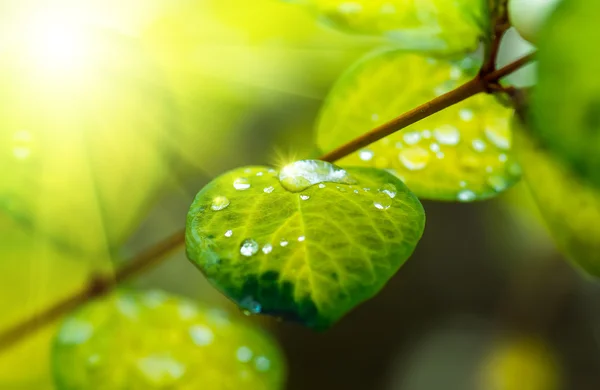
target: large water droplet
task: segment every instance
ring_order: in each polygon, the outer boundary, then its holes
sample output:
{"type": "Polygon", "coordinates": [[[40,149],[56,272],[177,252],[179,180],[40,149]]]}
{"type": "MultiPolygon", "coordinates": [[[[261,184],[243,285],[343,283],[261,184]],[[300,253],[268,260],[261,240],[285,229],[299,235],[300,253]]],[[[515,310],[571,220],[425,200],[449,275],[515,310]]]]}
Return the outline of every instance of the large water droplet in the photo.
{"type": "Polygon", "coordinates": [[[497,147],[500,149],[507,150],[510,148],[510,144],[509,131],[507,127],[500,127],[494,128],[490,127],[486,127],[484,132],[489,141],[493,143],[497,147]]]}
{"type": "Polygon", "coordinates": [[[262,251],[265,254],[269,254],[272,250],[273,248],[271,244],[268,243],[263,246],[262,251]]]}
{"type": "Polygon", "coordinates": [[[475,200],[476,196],[476,195],[473,191],[469,190],[463,190],[459,192],[457,196],[457,199],[462,202],[469,202],[475,200]]]}
{"type": "Polygon", "coordinates": [[[420,133],[416,131],[411,131],[413,132],[408,132],[403,134],[403,139],[406,144],[411,145],[417,144],[421,139],[421,135],[420,133]]]}
{"type": "Polygon", "coordinates": [[[397,193],[397,189],[394,184],[389,183],[385,183],[379,190],[380,192],[385,194],[391,198],[393,198],[395,197],[397,193]]]}
{"type": "Polygon", "coordinates": [[[392,203],[392,198],[388,195],[384,193],[378,193],[375,198],[373,204],[377,209],[384,210],[389,209],[392,203]]]}
{"type": "Polygon", "coordinates": [[[224,196],[218,196],[213,199],[211,206],[211,209],[215,211],[216,211],[222,210],[226,208],[230,205],[230,202],[228,198],[224,196]]]}
{"type": "Polygon", "coordinates": [[[412,170],[418,170],[422,169],[426,167],[430,159],[430,155],[428,151],[420,147],[414,147],[410,148],[401,150],[399,154],[399,158],[401,162],[407,169],[412,170]]]}
{"type": "Polygon", "coordinates": [[[437,141],[443,145],[457,145],[460,140],[460,134],[459,130],[455,127],[450,125],[443,125],[434,130],[434,136],[437,141]]]}
{"type": "Polygon", "coordinates": [[[287,190],[293,192],[299,192],[313,185],[327,182],[345,184],[353,184],[357,183],[345,170],[327,162],[316,160],[301,160],[293,163],[289,164],[282,168],[279,175],[279,179],[283,187],[287,190]]]}
{"type": "Polygon", "coordinates": [[[234,180],[233,185],[236,190],[245,190],[251,187],[249,180],[247,178],[241,177],[243,178],[238,178],[234,180]]]}
{"type": "Polygon", "coordinates": [[[258,252],[259,246],[257,242],[251,239],[247,239],[242,242],[242,243],[240,247],[240,253],[244,256],[248,257],[252,256],[258,252]]]}
{"type": "Polygon", "coordinates": [[[359,158],[364,161],[370,161],[373,157],[374,153],[371,150],[365,149],[359,151],[359,158]]]}

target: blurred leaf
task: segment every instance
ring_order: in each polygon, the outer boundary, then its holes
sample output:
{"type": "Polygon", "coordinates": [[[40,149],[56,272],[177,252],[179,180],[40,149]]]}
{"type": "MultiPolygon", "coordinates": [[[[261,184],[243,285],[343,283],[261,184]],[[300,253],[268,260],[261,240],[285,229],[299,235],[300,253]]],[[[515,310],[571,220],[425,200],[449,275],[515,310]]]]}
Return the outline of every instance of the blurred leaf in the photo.
{"type": "MultiPolygon", "coordinates": [[[[379,141],[341,160],[342,165],[369,166],[388,169],[402,179],[417,196],[429,199],[471,201],[492,197],[509,187],[519,179],[520,171],[512,156],[509,122],[513,110],[501,106],[491,95],[479,94],[416,123],[379,141]]],[[[455,63],[420,56],[399,51],[386,51],[374,53],[358,63],[341,78],[331,92],[322,110],[318,124],[317,143],[322,150],[329,151],[374,128],[466,82],[475,71],[471,59],[455,63]]]]}
{"type": "Polygon", "coordinates": [[[350,168],[346,171],[324,162],[305,159],[282,168],[279,181],[275,170],[264,167],[240,168],[220,176],[199,192],[188,214],[186,241],[188,256],[217,287],[242,307],[252,312],[275,315],[321,329],[331,325],[356,305],[376,294],[411,254],[422,234],[424,226],[424,212],[418,200],[398,179],[384,171],[370,168],[350,168]]]}
{"type": "Polygon", "coordinates": [[[600,191],[578,178],[561,162],[541,146],[538,140],[516,125],[515,138],[515,149],[518,158],[523,167],[523,175],[554,238],[560,250],[570,259],[582,268],[593,275],[600,276],[600,216],[600,191]]]}
{"type": "Polygon", "coordinates": [[[154,290],[142,293],[120,292],[85,306],[64,320],[55,340],[52,363],[57,389],[155,389],[176,388],[182,390],[188,389],[235,390],[244,388],[260,390],[282,390],[285,379],[285,363],[281,352],[274,341],[266,334],[244,322],[231,319],[222,311],[200,306],[191,301],[154,290]]]}
{"type": "Polygon", "coordinates": [[[569,166],[596,186],[600,186],[600,63],[589,56],[589,47],[600,47],[600,31],[597,27],[600,13],[600,3],[583,0],[562,1],[550,17],[540,35],[539,50],[539,71],[538,84],[534,93],[532,105],[533,129],[558,156],[568,162],[569,166]]]}
{"type": "Polygon", "coordinates": [[[386,36],[398,48],[449,53],[466,52],[475,50],[480,41],[488,35],[490,18],[487,0],[358,0],[354,1],[340,0],[307,0],[295,1],[303,4],[327,24],[345,31],[362,34],[386,36]]]}

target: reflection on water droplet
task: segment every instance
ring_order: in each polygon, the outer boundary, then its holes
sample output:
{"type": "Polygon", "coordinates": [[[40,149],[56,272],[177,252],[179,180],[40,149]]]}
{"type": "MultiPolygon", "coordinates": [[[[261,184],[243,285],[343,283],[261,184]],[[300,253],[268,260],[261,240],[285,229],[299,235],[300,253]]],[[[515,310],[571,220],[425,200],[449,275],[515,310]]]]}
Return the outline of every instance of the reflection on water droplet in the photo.
{"type": "Polygon", "coordinates": [[[433,152],[439,152],[440,150],[440,145],[434,142],[432,144],[431,142],[429,149],[433,152]]]}
{"type": "Polygon", "coordinates": [[[489,176],[486,181],[488,185],[494,189],[495,191],[500,192],[506,189],[507,188],[507,184],[506,180],[502,177],[501,176],[493,175],[494,176],[489,176]]]}
{"type": "Polygon", "coordinates": [[[459,192],[457,196],[457,199],[462,202],[469,202],[475,200],[476,196],[476,195],[473,191],[469,190],[463,190],[459,192]]]}
{"type": "Polygon", "coordinates": [[[265,188],[262,190],[266,193],[272,193],[274,191],[274,187],[272,186],[270,186],[265,188]]]}
{"type": "Polygon", "coordinates": [[[248,179],[246,178],[238,178],[234,180],[233,185],[236,190],[245,190],[249,188],[250,188],[250,183],[248,179]]]}
{"type": "Polygon", "coordinates": [[[373,113],[371,116],[371,120],[375,122],[379,120],[379,115],[377,113],[373,113]]]}
{"type": "Polygon", "coordinates": [[[467,186],[467,182],[465,181],[460,181],[459,184],[459,186],[464,188],[465,187],[467,186]]]}
{"type": "Polygon", "coordinates": [[[430,159],[430,155],[428,151],[420,147],[414,147],[410,148],[401,150],[399,154],[399,158],[401,162],[407,169],[412,170],[418,170],[422,169],[426,167],[430,159]]]}
{"type": "Polygon", "coordinates": [[[355,194],[359,194],[359,190],[355,190],[357,189],[353,190],[353,191],[355,194]]]}
{"type": "Polygon", "coordinates": [[[498,156],[498,160],[501,162],[506,162],[507,160],[507,155],[505,154],[501,154],[498,156]]]}
{"type": "Polygon", "coordinates": [[[147,381],[154,386],[169,386],[174,384],[185,374],[186,368],[183,364],[176,360],[171,356],[167,354],[158,354],[137,360],[137,367],[147,381]]]}
{"type": "Polygon", "coordinates": [[[242,346],[238,348],[236,352],[236,356],[239,361],[244,363],[248,362],[252,359],[253,355],[253,353],[251,349],[246,346],[242,346]]]}
{"type": "Polygon", "coordinates": [[[373,200],[373,204],[377,209],[384,210],[390,208],[392,201],[391,197],[389,195],[382,193],[378,193],[380,194],[377,194],[374,201],[373,200]]]}
{"type": "Polygon", "coordinates": [[[287,190],[293,192],[299,192],[315,184],[327,182],[345,184],[355,184],[356,182],[345,170],[327,162],[315,160],[301,160],[293,163],[289,164],[282,168],[279,175],[279,179],[283,187],[287,190]]]}
{"type": "Polygon", "coordinates": [[[390,198],[394,198],[395,197],[397,193],[397,189],[394,184],[389,183],[385,183],[379,190],[379,192],[383,193],[390,197],[390,198]]]}
{"type": "Polygon", "coordinates": [[[262,251],[265,254],[269,254],[272,250],[273,248],[271,244],[268,243],[263,246],[262,251]]]}
{"type": "Polygon", "coordinates": [[[225,237],[231,237],[233,233],[232,230],[227,230],[224,234],[225,237]]]}
{"type": "Polygon", "coordinates": [[[453,80],[457,80],[461,78],[463,74],[462,69],[457,66],[452,66],[450,70],[450,78],[453,80]]]}
{"type": "Polygon", "coordinates": [[[241,300],[239,304],[239,305],[244,311],[248,311],[249,312],[244,314],[248,315],[253,314],[259,314],[262,310],[262,305],[251,296],[247,296],[241,300]]]}
{"type": "Polygon", "coordinates": [[[223,210],[223,209],[227,208],[230,204],[230,203],[229,199],[224,196],[218,196],[213,199],[211,206],[211,209],[215,211],[223,210]]]}
{"type": "Polygon", "coordinates": [[[486,148],[486,145],[484,141],[480,139],[474,139],[472,142],[472,147],[475,151],[479,152],[483,152],[486,148]]]}
{"type": "Polygon", "coordinates": [[[307,200],[311,197],[309,195],[305,194],[300,194],[299,196],[301,200],[307,200]]]}
{"type": "Polygon", "coordinates": [[[440,159],[444,158],[445,154],[442,152],[437,152],[436,155],[437,158],[440,159]]]}
{"type": "Polygon", "coordinates": [[[211,329],[203,325],[194,325],[189,328],[189,332],[190,336],[195,344],[199,346],[206,346],[212,343],[213,339],[214,339],[214,335],[211,329]]]}
{"type": "Polygon", "coordinates": [[[83,344],[90,339],[93,333],[94,329],[92,324],[85,321],[74,318],[71,318],[65,321],[60,330],[58,336],[58,341],[64,344],[73,345],[83,344]]]}
{"type": "Polygon", "coordinates": [[[374,153],[371,150],[365,149],[359,151],[359,158],[364,161],[370,161],[373,157],[374,153]]]}
{"type": "Polygon", "coordinates": [[[426,129],[421,132],[423,139],[427,139],[431,138],[431,131],[426,129]]]}
{"type": "Polygon", "coordinates": [[[256,173],[256,176],[263,176],[264,173],[261,171],[260,171],[256,173]]]}
{"type": "Polygon", "coordinates": [[[326,185],[322,183],[321,182],[318,186],[318,188],[322,189],[326,187],[326,185]]]}
{"type": "Polygon", "coordinates": [[[474,117],[474,113],[472,110],[468,109],[462,109],[459,111],[459,115],[460,119],[466,122],[471,121],[474,117]]]}
{"type": "Polygon", "coordinates": [[[248,257],[252,256],[258,252],[259,246],[257,242],[251,239],[247,239],[242,242],[242,243],[240,247],[240,253],[244,256],[248,257]]]}
{"type": "Polygon", "coordinates": [[[460,134],[459,130],[455,127],[450,125],[442,125],[434,130],[434,137],[440,144],[445,145],[457,145],[460,140],[460,134]]]}
{"type": "Polygon", "coordinates": [[[305,236],[299,236],[298,239],[299,242],[301,242],[305,241],[305,236]]]}
{"type": "Polygon", "coordinates": [[[497,147],[500,149],[507,150],[510,148],[509,129],[503,126],[495,128],[490,127],[486,127],[484,132],[489,141],[493,143],[497,147]]]}
{"type": "Polygon", "coordinates": [[[264,356],[258,356],[255,360],[255,366],[258,371],[264,372],[269,370],[270,368],[271,363],[269,359],[264,356]]]}
{"type": "Polygon", "coordinates": [[[280,242],[280,246],[284,247],[288,245],[289,242],[285,239],[282,239],[280,242]]]}
{"type": "Polygon", "coordinates": [[[404,133],[403,138],[404,142],[408,145],[413,145],[417,143],[421,140],[421,135],[419,132],[414,131],[410,132],[404,133]]]}

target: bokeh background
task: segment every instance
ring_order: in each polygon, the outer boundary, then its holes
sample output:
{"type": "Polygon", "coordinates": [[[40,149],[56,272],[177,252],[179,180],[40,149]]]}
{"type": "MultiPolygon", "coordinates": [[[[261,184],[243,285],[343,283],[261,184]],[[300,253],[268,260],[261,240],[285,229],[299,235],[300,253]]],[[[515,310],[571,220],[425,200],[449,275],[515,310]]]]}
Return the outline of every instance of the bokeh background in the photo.
{"type": "MultiPolygon", "coordinates": [[[[267,164],[319,155],[313,143],[314,123],[323,99],[339,74],[364,54],[382,43],[376,39],[347,35],[325,27],[302,9],[276,0],[189,0],[72,1],[4,0],[0,4],[0,329],[34,314],[85,284],[92,273],[112,272],[123,260],[184,227],[186,212],[196,192],[212,178],[229,169],[247,164],[267,164]]],[[[520,184],[499,198],[480,204],[425,203],[428,227],[415,253],[378,296],[355,309],[330,331],[319,333],[266,318],[249,318],[272,332],[280,341],[289,362],[288,389],[475,390],[600,389],[600,287],[565,261],[555,248],[524,186],[520,184]]],[[[49,344],[55,324],[0,354],[0,389],[52,389],[49,367],[49,344]]],[[[134,281],[133,287],[159,288],[239,312],[227,299],[215,291],[179,250],[163,263],[134,281]]],[[[515,51],[529,50],[517,41],[515,51]]]]}

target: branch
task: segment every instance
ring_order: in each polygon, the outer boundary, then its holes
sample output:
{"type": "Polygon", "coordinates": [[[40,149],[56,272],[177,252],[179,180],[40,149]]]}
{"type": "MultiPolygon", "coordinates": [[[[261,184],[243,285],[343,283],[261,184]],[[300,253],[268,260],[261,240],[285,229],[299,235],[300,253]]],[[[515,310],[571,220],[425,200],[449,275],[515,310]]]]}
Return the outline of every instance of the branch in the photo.
{"type": "MultiPolygon", "coordinates": [[[[140,274],[146,269],[161,262],[166,256],[184,244],[186,233],[182,230],[147,250],[132,258],[116,271],[115,276],[94,276],[88,285],[74,294],[0,334],[0,351],[8,348],[86,302],[111,292],[118,284],[128,280],[140,274]]],[[[502,68],[486,74],[482,72],[472,80],[384,124],[338,148],[322,156],[320,160],[332,162],[342,158],[370,144],[425,118],[481,92],[489,91],[489,86],[495,84],[503,77],[519,69],[533,59],[533,53],[502,68]]]]}

